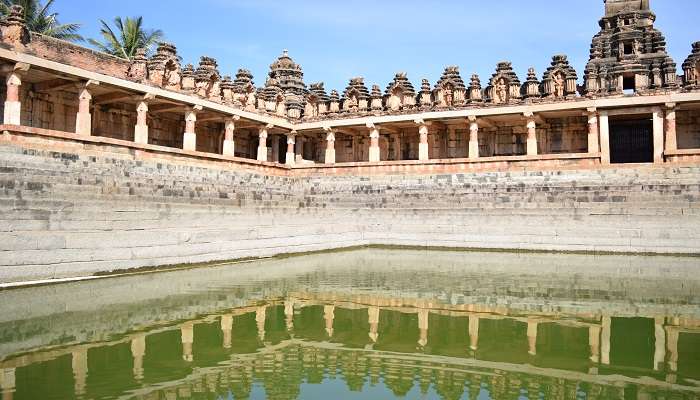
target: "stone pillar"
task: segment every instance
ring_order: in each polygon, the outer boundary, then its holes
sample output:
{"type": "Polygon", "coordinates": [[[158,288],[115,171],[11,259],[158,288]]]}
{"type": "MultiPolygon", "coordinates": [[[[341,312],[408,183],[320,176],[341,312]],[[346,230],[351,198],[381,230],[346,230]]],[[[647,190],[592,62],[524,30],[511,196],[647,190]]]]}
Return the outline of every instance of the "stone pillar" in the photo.
{"type": "Polygon", "coordinates": [[[333,337],[334,328],[333,330],[334,316],[334,305],[325,305],[324,307],[324,311],[325,329],[329,337],[333,337]]]}
{"type": "Polygon", "coordinates": [[[229,314],[226,314],[221,316],[220,326],[222,331],[223,337],[223,342],[222,344],[223,348],[228,349],[231,347],[232,339],[233,315],[229,314]]]}
{"type": "Polygon", "coordinates": [[[429,309],[422,309],[418,311],[418,325],[420,333],[418,342],[419,346],[424,347],[427,345],[428,341],[429,316],[429,309]]]}
{"type": "Polygon", "coordinates": [[[468,328],[470,340],[470,350],[476,351],[478,347],[479,329],[479,324],[480,318],[476,315],[470,315],[469,318],[469,328],[468,328]]]}
{"type": "Polygon", "coordinates": [[[183,150],[194,151],[196,150],[196,131],[197,109],[191,108],[185,111],[185,130],[183,138],[183,150]]]}
{"type": "Polygon", "coordinates": [[[6,96],[6,100],[4,104],[4,124],[11,125],[21,125],[21,111],[20,90],[22,82],[21,75],[17,72],[13,71],[7,76],[6,81],[7,89],[6,96]]]}
{"type": "Polygon", "coordinates": [[[469,150],[468,157],[471,159],[479,159],[479,147],[478,136],[479,126],[475,116],[469,116],[469,132],[470,130],[469,139],[469,150]]]}
{"type": "Polygon", "coordinates": [[[379,129],[372,123],[367,123],[367,127],[369,128],[370,132],[370,137],[369,158],[369,162],[380,162],[379,133],[379,129]]]}
{"type": "Polygon", "coordinates": [[[133,360],[133,371],[134,379],[138,381],[142,380],[144,376],[143,361],[145,354],[146,347],[145,334],[140,334],[131,340],[131,352],[133,360]]]}
{"type": "Polygon", "coordinates": [[[657,372],[660,368],[663,369],[663,365],[665,361],[666,351],[666,336],[664,328],[664,317],[655,317],[655,345],[654,360],[653,369],[657,372]]]}
{"type": "Polygon", "coordinates": [[[235,123],[241,118],[238,116],[233,116],[226,119],[224,123],[224,139],[222,149],[222,154],[229,156],[235,156],[235,141],[234,137],[235,129],[235,123]]]}
{"type": "Polygon", "coordinates": [[[137,117],[136,122],[134,136],[134,142],[141,144],[148,144],[148,130],[149,128],[147,123],[148,111],[149,110],[147,101],[139,101],[136,108],[137,117]]]}
{"type": "Polygon", "coordinates": [[[607,316],[602,316],[601,327],[601,363],[606,365],[610,365],[610,350],[611,328],[611,317],[607,316]]]}
{"type": "Polygon", "coordinates": [[[193,336],[194,322],[185,322],[181,327],[182,357],[184,361],[191,362],[193,361],[193,336]]]}
{"type": "Polygon", "coordinates": [[[295,165],[295,160],[296,154],[295,156],[296,131],[291,131],[287,136],[287,148],[285,158],[285,163],[288,165],[295,165]]]}
{"type": "Polygon", "coordinates": [[[665,151],[667,154],[673,152],[677,150],[677,143],[676,120],[676,103],[668,103],[666,104],[665,129],[665,151]]]}
{"type": "Polygon", "coordinates": [[[370,329],[369,336],[372,341],[376,343],[378,338],[378,328],[380,309],[375,306],[370,306],[368,309],[368,321],[370,325],[370,329]]]}
{"type": "Polygon", "coordinates": [[[538,154],[537,142],[536,129],[536,123],[533,112],[527,112],[523,114],[527,120],[526,128],[527,127],[527,156],[533,156],[538,154]]]}
{"type": "Polygon", "coordinates": [[[590,350],[591,354],[590,359],[593,363],[598,363],[600,360],[600,342],[601,326],[591,325],[589,328],[589,342],[590,350]]]}
{"type": "Polygon", "coordinates": [[[2,400],[12,400],[16,389],[16,379],[15,368],[4,368],[0,370],[0,389],[2,393],[2,400]]]}
{"type": "Polygon", "coordinates": [[[331,128],[324,128],[326,132],[326,141],[325,160],[325,164],[335,164],[336,160],[335,143],[335,134],[331,128]]]}
{"type": "Polygon", "coordinates": [[[654,155],[654,163],[664,163],[664,124],[663,112],[661,107],[655,107],[653,111],[653,133],[654,155]]]}
{"type": "Polygon", "coordinates": [[[418,157],[420,161],[425,161],[429,160],[429,154],[428,135],[429,131],[428,126],[423,120],[417,120],[414,122],[420,126],[418,130],[419,134],[419,157],[418,157]]]}
{"type": "Polygon", "coordinates": [[[257,161],[267,162],[267,143],[268,131],[272,126],[268,125],[259,129],[259,143],[257,153],[257,161]]]}
{"type": "Polygon", "coordinates": [[[599,111],[599,128],[601,160],[601,164],[606,165],[610,165],[610,156],[609,133],[609,126],[608,111],[599,111]]]}
{"type": "Polygon", "coordinates": [[[588,153],[591,154],[599,153],[600,150],[599,145],[599,132],[598,123],[597,108],[590,108],[587,110],[588,122],[588,153]]]}
{"type": "Polygon", "coordinates": [[[532,355],[536,355],[536,351],[538,327],[538,321],[528,321],[527,324],[528,350],[528,354],[532,355]]]}
{"type": "Polygon", "coordinates": [[[88,374],[88,365],[87,348],[78,348],[72,352],[72,368],[74,379],[74,389],[76,397],[80,397],[85,394],[87,374],[88,374]]]}
{"type": "Polygon", "coordinates": [[[294,313],[294,300],[290,299],[291,300],[285,300],[284,305],[284,312],[285,318],[286,328],[288,331],[292,331],[294,327],[293,323],[294,313]]]}
{"type": "Polygon", "coordinates": [[[265,335],[265,329],[266,311],[266,307],[265,305],[257,307],[255,317],[258,334],[260,341],[264,341],[265,335]]]}
{"type": "Polygon", "coordinates": [[[92,95],[90,91],[90,86],[98,84],[93,81],[89,81],[79,87],[79,96],[78,94],[79,101],[78,112],[76,116],[76,126],[75,124],[76,134],[90,136],[92,133],[92,122],[91,107],[92,95]]]}

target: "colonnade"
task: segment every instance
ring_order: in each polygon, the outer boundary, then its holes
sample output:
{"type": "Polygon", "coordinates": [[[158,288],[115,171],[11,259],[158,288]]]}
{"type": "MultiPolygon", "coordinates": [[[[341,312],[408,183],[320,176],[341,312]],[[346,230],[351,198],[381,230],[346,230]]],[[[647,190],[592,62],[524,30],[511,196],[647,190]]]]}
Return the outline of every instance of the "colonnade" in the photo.
{"type": "MultiPolygon", "coordinates": [[[[643,112],[651,112],[653,119],[654,163],[664,162],[664,153],[671,153],[677,150],[676,123],[676,103],[667,103],[662,106],[645,107],[643,112]]],[[[609,116],[634,112],[627,108],[605,109],[587,108],[583,114],[588,118],[588,154],[599,155],[602,164],[610,164],[610,139],[609,116]]],[[[4,124],[20,125],[22,108],[20,90],[23,78],[29,68],[28,64],[18,63],[11,66],[5,66],[7,92],[4,110],[4,124]]],[[[101,83],[93,80],[73,83],[78,92],[78,109],[75,121],[75,134],[92,135],[92,117],[91,110],[94,91],[101,83]]],[[[149,131],[148,120],[150,104],[155,101],[155,96],[151,94],[136,96],[121,96],[136,99],[136,123],[134,127],[134,143],[149,144],[149,131]]],[[[195,151],[197,147],[197,130],[198,114],[203,112],[203,106],[189,106],[184,108],[183,115],[185,128],[182,134],[182,149],[188,151],[195,151]]],[[[542,119],[537,113],[526,111],[520,115],[527,136],[526,143],[526,156],[533,157],[538,155],[538,125],[542,119]]],[[[463,126],[468,129],[468,159],[473,160],[479,159],[479,138],[482,125],[489,118],[470,115],[464,119],[463,126]]],[[[218,118],[223,124],[223,142],[221,147],[223,155],[231,156],[235,154],[236,126],[241,117],[234,115],[229,115],[218,118]]],[[[367,122],[365,126],[369,140],[368,162],[381,162],[379,142],[381,131],[387,129],[387,123],[367,122]]],[[[429,149],[428,138],[432,122],[419,118],[414,120],[418,135],[418,161],[429,161],[429,149]]],[[[335,145],[337,129],[330,120],[323,128],[325,135],[325,164],[334,164],[337,160],[335,145]]],[[[257,122],[259,143],[257,151],[257,161],[268,161],[267,140],[274,125],[257,122]]],[[[284,163],[292,165],[296,162],[295,146],[299,132],[290,129],[286,134],[287,148],[284,163]]]]}

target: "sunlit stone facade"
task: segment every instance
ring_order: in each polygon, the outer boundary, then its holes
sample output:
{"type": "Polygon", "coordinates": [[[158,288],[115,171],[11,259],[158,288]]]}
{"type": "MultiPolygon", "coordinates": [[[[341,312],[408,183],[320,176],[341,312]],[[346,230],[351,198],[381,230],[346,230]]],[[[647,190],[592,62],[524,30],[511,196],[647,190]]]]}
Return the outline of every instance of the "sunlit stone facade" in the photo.
{"type": "Polygon", "coordinates": [[[699,43],[695,43],[679,74],[676,62],[667,54],[665,36],[653,26],[656,18],[647,0],[607,0],[599,32],[592,40],[589,61],[582,74],[583,82],[565,55],[553,55],[551,65],[540,74],[532,67],[520,78],[509,61],[499,61],[489,80],[475,74],[465,81],[458,66],[447,66],[437,83],[422,78],[416,87],[405,72],[398,72],[382,91],[380,82],[371,84],[362,77],[352,77],[344,90],[326,89],[322,81],[306,85],[302,66],[296,63],[286,50],[271,64],[267,75],[256,88],[253,72],[240,68],[233,77],[221,73],[215,59],[204,55],[196,66],[182,63],[174,45],[163,42],[151,56],[140,50],[131,62],[28,32],[17,7],[1,25],[5,81],[4,124],[115,138],[144,144],[226,155],[277,163],[290,168],[352,162],[390,162],[458,159],[464,163],[487,162],[495,157],[527,157],[535,167],[541,155],[586,154],[585,163],[656,162],[697,160],[700,138],[699,43]]]}

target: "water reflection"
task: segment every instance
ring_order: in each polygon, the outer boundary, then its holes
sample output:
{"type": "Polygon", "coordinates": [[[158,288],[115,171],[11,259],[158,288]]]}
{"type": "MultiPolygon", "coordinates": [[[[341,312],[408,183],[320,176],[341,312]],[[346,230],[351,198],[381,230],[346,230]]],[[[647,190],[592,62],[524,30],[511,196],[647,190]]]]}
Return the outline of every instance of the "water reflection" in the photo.
{"type": "Polygon", "coordinates": [[[512,399],[696,399],[700,394],[700,283],[698,259],[496,254],[376,250],[361,250],[168,273],[146,275],[0,293],[0,375],[3,399],[137,398],[148,399],[221,398],[225,399],[364,398],[512,399]]]}

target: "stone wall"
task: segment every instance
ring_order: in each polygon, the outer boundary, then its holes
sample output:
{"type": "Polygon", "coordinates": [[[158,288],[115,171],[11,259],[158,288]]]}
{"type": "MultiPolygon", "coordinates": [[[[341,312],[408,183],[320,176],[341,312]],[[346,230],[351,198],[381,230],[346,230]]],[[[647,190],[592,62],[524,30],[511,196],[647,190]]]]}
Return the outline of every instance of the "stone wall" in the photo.
{"type": "MultiPolygon", "coordinates": [[[[30,33],[31,37],[30,44],[19,49],[14,49],[33,55],[63,64],[69,65],[107,75],[120,78],[126,78],[128,73],[129,65],[129,61],[121,58],[116,57],[68,42],[39,34],[35,33],[30,33]]],[[[1,46],[5,48],[13,48],[3,43],[1,46]]]]}
{"type": "Polygon", "coordinates": [[[0,282],[86,275],[127,268],[253,257],[371,244],[509,249],[679,253],[700,253],[700,166],[633,166],[592,169],[575,160],[530,162],[525,169],[512,161],[503,172],[456,171],[451,164],[408,165],[293,169],[226,159],[213,155],[186,153],[104,139],[15,128],[0,135],[0,282]]]}
{"type": "Polygon", "coordinates": [[[677,141],[679,149],[693,149],[700,148],[700,110],[682,110],[676,112],[677,124],[677,141]]]}

